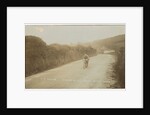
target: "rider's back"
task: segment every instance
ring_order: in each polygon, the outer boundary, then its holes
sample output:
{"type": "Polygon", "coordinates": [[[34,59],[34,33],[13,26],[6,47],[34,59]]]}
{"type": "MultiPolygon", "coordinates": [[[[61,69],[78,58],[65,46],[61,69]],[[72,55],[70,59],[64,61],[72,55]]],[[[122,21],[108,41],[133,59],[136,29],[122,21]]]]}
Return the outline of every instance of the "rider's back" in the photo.
{"type": "Polygon", "coordinates": [[[84,56],[84,59],[89,59],[89,57],[86,53],[84,56]]]}

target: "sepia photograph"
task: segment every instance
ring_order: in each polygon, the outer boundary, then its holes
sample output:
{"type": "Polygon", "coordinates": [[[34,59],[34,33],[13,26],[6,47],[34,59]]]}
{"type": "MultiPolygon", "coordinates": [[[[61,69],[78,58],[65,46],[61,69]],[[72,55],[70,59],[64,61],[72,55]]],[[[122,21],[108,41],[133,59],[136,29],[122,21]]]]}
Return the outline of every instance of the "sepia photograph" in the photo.
{"type": "Polygon", "coordinates": [[[143,39],[144,41],[143,32],[143,7],[92,7],[88,6],[88,7],[15,7],[7,7],[7,30],[7,40],[7,77],[5,77],[7,85],[7,108],[36,108],[40,109],[62,108],[101,108],[99,109],[108,108],[143,108],[143,54],[143,39]]]}
{"type": "Polygon", "coordinates": [[[125,89],[125,24],[111,24],[113,23],[107,24],[86,24],[79,24],[25,24],[25,88],[28,89],[125,89]]]}

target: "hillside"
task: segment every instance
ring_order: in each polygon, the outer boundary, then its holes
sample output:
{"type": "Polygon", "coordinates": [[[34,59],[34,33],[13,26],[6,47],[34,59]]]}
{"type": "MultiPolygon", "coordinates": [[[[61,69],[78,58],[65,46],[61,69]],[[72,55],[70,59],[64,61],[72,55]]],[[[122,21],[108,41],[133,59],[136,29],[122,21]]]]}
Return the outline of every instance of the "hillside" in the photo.
{"type": "Polygon", "coordinates": [[[123,34],[124,35],[120,35],[108,38],[104,39],[96,40],[92,42],[86,43],[85,42],[84,46],[90,46],[95,49],[98,51],[96,52],[100,52],[101,50],[101,48],[106,47],[106,48],[116,50],[121,48],[122,46],[124,49],[125,45],[125,35],[123,34]]]}

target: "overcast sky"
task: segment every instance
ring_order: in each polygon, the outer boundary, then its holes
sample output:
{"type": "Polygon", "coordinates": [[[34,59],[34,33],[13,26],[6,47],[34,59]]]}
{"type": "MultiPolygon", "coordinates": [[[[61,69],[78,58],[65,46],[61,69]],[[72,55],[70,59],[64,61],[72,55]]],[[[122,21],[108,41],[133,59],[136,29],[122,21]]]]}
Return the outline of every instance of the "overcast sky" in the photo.
{"type": "Polygon", "coordinates": [[[95,40],[102,39],[118,35],[123,34],[125,34],[125,26],[123,25],[101,25],[97,26],[91,25],[81,25],[83,26],[79,25],[73,26],[65,25],[67,26],[61,25],[26,25],[25,28],[25,35],[33,35],[39,37],[48,44],[54,43],[67,44],[76,43],[80,43],[87,42],[95,40]]]}

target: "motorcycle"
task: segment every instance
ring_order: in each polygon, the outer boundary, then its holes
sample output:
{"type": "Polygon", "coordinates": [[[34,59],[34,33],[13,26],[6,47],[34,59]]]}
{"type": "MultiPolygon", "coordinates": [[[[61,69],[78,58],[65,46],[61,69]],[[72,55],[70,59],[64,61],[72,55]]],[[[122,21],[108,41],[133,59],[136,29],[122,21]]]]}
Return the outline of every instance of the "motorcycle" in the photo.
{"type": "Polygon", "coordinates": [[[88,67],[88,63],[89,59],[84,59],[83,62],[84,60],[83,65],[83,69],[87,68],[88,67]]]}

